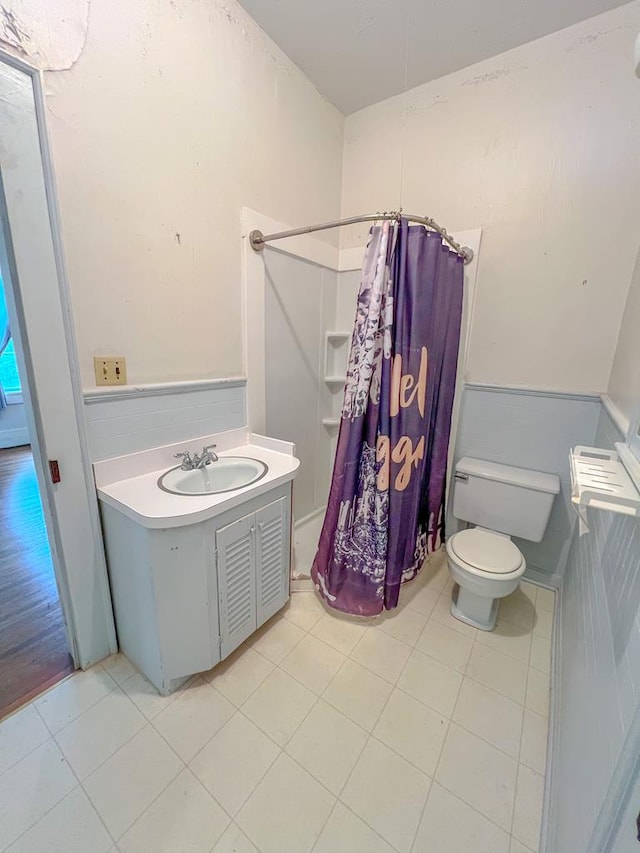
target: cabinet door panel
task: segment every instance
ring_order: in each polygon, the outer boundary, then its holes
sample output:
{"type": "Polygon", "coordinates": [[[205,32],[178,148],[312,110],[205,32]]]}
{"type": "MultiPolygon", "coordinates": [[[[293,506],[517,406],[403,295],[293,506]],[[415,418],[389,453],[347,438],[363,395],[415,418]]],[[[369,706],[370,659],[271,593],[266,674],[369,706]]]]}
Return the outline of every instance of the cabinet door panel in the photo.
{"type": "Polygon", "coordinates": [[[256,512],[257,541],[256,554],[257,617],[258,625],[262,624],[282,607],[288,598],[289,588],[289,560],[290,538],[288,504],[287,499],[281,498],[256,512]]]}
{"type": "Polygon", "coordinates": [[[223,659],[256,630],[255,557],[254,533],[255,515],[251,514],[217,531],[216,536],[217,562],[219,592],[220,616],[221,655],[223,659]]]}

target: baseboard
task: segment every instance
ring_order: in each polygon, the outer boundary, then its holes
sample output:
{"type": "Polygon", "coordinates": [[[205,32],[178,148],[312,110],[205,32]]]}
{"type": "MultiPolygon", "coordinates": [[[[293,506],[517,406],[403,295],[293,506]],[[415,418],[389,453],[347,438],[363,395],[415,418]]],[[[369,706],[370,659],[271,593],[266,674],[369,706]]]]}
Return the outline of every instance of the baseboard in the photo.
{"type": "Polygon", "coordinates": [[[294,528],[297,528],[311,521],[321,514],[324,514],[326,510],[326,506],[321,506],[301,518],[294,521],[294,528]]]}
{"type": "Polygon", "coordinates": [[[556,590],[560,588],[562,581],[562,576],[558,573],[549,574],[549,573],[534,567],[527,567],[523,580],[526,581],[530,581],[535,584],[541,586],[551,589],[556,590]]]}
{"type": "Polygon", "coordinates": [[[314,583],[310,577],[291,578],[290,590],[292,594],[297,593],[313,593],[315,589],[314,583]]]}
{"type": "Polygon", "coordinates": [[[20,428],[10,429],[0,431],[0,449],[6,449],[29,444],[30,442],[28,430],[25,426],[20,428]]]}
{"type": "Polygon", "coordinates": [[[554,840],[552,836],[552,829],[555,824],[554,808],[558,800],[553,783],[553,768],[558,736],[558,721],[560,717],[561,698],[560,691],[561,680],[560,673],[562,654],[562,637],[563,633],[562,615],[563,586],[561,582],[556,590],[553,626],[551,672],[549,730],[547,745],[547,754],[544,789],[543,814],[540,839],[540,853],[553,853],[554,847],[554,840]]]}

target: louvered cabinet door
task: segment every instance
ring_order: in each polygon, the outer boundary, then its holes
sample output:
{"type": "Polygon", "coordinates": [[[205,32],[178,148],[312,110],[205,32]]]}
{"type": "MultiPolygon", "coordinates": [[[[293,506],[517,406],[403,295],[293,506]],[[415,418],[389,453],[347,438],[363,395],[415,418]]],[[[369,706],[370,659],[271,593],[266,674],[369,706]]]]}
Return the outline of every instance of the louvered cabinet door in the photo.
{"type": "Polygon", "coordinates": [[[289,590],[290,536],[288,502],[287,498],[281,498],[256,512],[256,567],[257,605],[257,624],[260,625],[278,611],[286,602],[289,590]]]}
{"type": "Polygon", "coordinates": [[[221,648],[221,657],[225,658],[251,634],[256,630],[255,548],[255,514],[250,514],[216,531],[216,542],[221,648]]]}

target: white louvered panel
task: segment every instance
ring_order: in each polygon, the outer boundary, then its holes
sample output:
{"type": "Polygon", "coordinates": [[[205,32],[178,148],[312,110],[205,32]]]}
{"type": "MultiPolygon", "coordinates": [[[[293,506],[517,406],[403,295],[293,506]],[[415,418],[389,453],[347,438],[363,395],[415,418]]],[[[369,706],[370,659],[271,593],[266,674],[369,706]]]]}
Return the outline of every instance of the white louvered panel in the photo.
{"type": "Polygon", "coordinates": [[[287,501],[284,497],[259,510],[256,514],[257,544],[257,620],[259,626],[282,607],[287,600],[289,583],[288,572],[289,565],[288,552],[289,534],[287,501]]]}
{"type": "Polygon", "coordinates": [[[255,549],[254,545],[255,515],[251,514],[217,531],[216,536],[217,560],[220,612],[221,656],[225,657],[246,639],[257,628],[256,613],[255,578],[255,549]]]}

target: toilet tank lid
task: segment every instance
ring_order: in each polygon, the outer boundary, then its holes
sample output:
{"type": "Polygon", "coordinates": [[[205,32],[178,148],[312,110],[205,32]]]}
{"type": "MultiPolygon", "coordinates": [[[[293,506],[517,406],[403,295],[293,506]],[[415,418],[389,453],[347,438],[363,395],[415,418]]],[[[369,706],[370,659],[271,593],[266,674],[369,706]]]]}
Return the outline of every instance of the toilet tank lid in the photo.
{"type": "Polygon", "coordinates": [[[560,482],[557,475],[544,473],[521,468],[469,457],[463,457],[456,463],[456,472],[504,483],[546,493],[558,494],[560,490],[560,482]]]}

